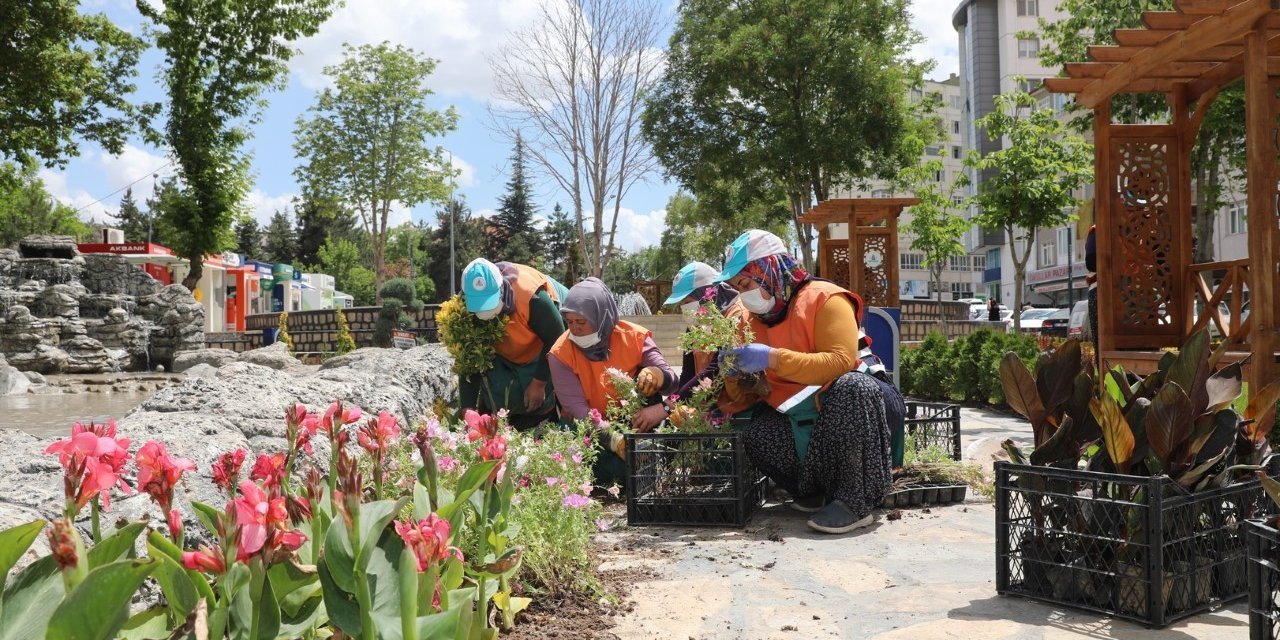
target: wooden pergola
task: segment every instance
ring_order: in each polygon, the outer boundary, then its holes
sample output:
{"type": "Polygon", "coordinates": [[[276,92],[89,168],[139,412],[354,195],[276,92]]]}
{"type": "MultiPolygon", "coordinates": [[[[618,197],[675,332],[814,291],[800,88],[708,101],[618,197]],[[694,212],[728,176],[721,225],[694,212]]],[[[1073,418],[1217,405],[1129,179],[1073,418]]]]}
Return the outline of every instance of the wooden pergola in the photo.
{"type": "Polygon", "coordinates": [[[1136,354],[1122,350],[1153,350],[1178,346],[1184,338],[1211,322],[1236,351],[1254,354],[1245,376],[1253,388],[1280,377],[1278,324],[1280,301],[1274,297],[1280,281],[1280,172],[1277,168],[1280,103],[1280,0],[1175,0],[1176,11],[1145,11],[1141,17],[1146,28],[1115,30],[1115,46],[1089,46],[1089,62],[1065,64],[1066,77],[1045,80],[1048,90],[1074,94],[1077,104],[1094,111],[1096,208],[1098,257],[1099,346],[1103,363],[1132,363],[1136,354]],[[1191,152],[1205,114],[1222,87],[1244,78],[1246,118],[1248,258],[1242,260],[1192,265],[1191,152]],[[1121,93],[1154,93],[1165,94],[1173,116],[1167,124],[1113,124],[1110,100],[1121,93]]]}
{"type": "Polygon", "coordinates": [[[819,231],[818,258],[821,276],[858,293],[867,305],[879,307],[899,307],[898,218],[903,209],[919,202],[917,198],[847,198],[822,201],[800,218],[800,222],[816,225],[819,231]],[[832,239],[830,224],[847,224],[848,239],[832,239]]]}

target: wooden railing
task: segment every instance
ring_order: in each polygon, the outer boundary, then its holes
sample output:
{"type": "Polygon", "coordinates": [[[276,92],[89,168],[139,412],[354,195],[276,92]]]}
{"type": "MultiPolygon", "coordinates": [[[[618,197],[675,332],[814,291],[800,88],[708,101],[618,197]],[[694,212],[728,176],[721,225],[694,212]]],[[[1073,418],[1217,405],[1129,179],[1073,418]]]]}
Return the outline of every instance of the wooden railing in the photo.
{"type": "Polygon", "coordinates": [[[1251,321],[1243,307],[1247,299],[1250,262],[1247,258],[1231,261],[1191,264],[1188,271],[1189,282],[1188,291],[1192,292],[1193,315],[1196,319],[1186,332],[1188,336],[1207,327],[1232,346],[1245,346],[1249,344],[1251,321]]]}

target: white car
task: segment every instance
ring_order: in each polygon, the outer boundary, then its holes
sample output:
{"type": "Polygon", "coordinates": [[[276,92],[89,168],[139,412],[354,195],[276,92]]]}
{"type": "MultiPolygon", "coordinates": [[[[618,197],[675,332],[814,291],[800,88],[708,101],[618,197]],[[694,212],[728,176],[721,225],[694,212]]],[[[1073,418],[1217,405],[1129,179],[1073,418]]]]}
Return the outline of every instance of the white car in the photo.
{"type": "Polygon", "coordinates": [[[1021,330],[1025,332],[1038,332],[1042,326],[1044,320],[1051,316],[1058,310],[1051,308],[1031,308],[1023,311],[1019,317],[1021,330]]]}

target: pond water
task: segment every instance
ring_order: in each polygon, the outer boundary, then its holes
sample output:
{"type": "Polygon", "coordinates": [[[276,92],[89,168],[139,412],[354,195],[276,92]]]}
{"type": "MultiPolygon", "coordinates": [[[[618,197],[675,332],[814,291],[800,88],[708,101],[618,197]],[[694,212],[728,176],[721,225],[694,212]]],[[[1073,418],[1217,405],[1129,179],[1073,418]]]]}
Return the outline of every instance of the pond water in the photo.
{"type": "Polygon", "coordinates": [[[151,393],[136,391],[95,392],[44,394],[20,394],[0,397],[0,429],[19,429],[38,436],[65,436],[69,434],[71,423],[93,421],[103,422],[110,418],[119,419],[147,398],[151,393]]]}

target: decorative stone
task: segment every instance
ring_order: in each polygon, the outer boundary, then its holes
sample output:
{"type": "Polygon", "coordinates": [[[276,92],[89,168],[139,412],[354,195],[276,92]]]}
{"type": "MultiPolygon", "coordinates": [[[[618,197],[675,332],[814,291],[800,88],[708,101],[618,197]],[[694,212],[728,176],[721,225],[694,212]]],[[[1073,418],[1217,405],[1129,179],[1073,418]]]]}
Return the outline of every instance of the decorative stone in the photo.
{"type": "Polygon", "coordinates": [[[211,348],[179,352],[174,357],[171,370],[175,373],[187,372],[194,366],[203,364],[211,366],[215,369],[231,362],[236,361],[239,356],[236,352],[227,349],[211,348]]]}
{"type": "Polygon", "coordinates": [[[35,235],[26,237],[19,241],[19,252],[22,258],[47,258],[70,259],[80,255],[75,238],[71,236],[43,235],[35,235]]]}
{"type": "Polygon", "coordinates": [[[244,352],[237,357],[238,361],[267,367],[273,369],[281,370],[295,367],[301,364],[298,359],[291,355],[283,342],[278,342],[268,346],[244,352]]]}

